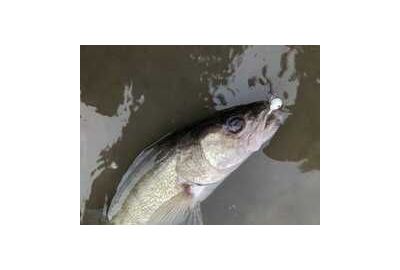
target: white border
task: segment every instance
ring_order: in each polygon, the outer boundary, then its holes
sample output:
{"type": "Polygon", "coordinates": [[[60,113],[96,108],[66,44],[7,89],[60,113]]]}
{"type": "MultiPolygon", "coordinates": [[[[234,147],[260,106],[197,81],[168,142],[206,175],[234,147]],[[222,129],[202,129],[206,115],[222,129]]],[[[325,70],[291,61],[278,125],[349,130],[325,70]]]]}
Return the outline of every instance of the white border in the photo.
{"type": "Polygon", "coordinates": [[[399,150],[398,113],[397,105],[399,97],[397,38],[398,8],[394,2],[382,1],[377,5],[367,2],[280,1],[276,3],[260,1],[202,1],[193,3],[176,1],[112,1],[59,2],[51,1],[16,1],[1,4],[2,41],[0,50],[2,138],[2,190],[1,269],[123,269],[128,268],[261,269],[398,269],[399,217],[399,178],[396,170],[399,150]],[[226,226],[183,227],[79,226],[79,159],[79,44],[321,44],[321,172],[321,226],[226,226]]]}

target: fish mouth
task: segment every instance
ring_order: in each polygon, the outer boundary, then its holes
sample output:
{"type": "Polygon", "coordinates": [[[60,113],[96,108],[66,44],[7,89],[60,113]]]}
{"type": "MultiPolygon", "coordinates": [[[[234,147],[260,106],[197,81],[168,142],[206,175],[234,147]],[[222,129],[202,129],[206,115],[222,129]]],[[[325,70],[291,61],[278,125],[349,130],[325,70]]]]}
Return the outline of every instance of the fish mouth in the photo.
{"type": "Polygon", "coordinates": [[[253,131],[249,136],[248,141],[248,148],[250,152],[256,151],[265,146],[272,138],[279,128],[284,122],[286,118],[285,113],[279,109],[271,112],[268,105],[265,106],[263,111],[259,114],[258,119],[258,123],[253,131]]]}
{"type": "Polygon", "coordinates": [[[258,108],[258,112],[256,112],[258,120],[258,121],[263,128],[263,129],[267,129],[268,127],[272,125],[274,126],[278,126],[282,125],[285,121],[288,115],[287,111],[286,113],[282,108],[271,110],[270,104],[269,102],[265,102],[258,108]]]}
{"type": "Polygon", "coordinates": [[[264,129],[266,129],[271,125],[279,126],[283,124],[287,118],[288,117],[288,113],[281,110],[276,110],[266,115],[265,120],[265,124],[264,129]]]}
{"type": "Polygon", "coordinates": [[[280,109],[268,113],[268,111],[265,112],[263,124],[260,138],[263,146],[267,144],[272,138],[280,127],[282,125],[283,125],[289,114],[286,112],[280,109]]]}

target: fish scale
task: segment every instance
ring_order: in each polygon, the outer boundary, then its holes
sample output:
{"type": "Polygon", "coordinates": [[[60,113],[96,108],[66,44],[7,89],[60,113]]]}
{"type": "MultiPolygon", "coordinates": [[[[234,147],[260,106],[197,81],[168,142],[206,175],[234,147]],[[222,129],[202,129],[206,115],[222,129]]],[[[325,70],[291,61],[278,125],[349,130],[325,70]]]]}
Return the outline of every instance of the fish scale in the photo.
{"type": "Polygon", "coordinates": [[[145,176],[137,185],[132,193],[128,197],[123,206],[120,214],[113,221],[113,223],[117,223],[142,224],[146,223],[154,211],[158,208],[165,202],[182,191],[182,186],[176,182],[177,174],[175,169],[177,157],[175,156],[170,156],[162,166],[156,168],[150,173],[145,176]]]}

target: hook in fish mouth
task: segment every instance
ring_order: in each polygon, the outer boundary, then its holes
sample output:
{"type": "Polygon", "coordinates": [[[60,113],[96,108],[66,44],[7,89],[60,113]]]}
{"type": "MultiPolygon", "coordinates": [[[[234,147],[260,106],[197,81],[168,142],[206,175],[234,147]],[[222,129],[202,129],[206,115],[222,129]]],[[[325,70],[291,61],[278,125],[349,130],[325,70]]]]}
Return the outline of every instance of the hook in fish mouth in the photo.
{"type": "Polygon", "coordinates": [[[279,97],[273,96],[268,100],[264,102],[264,108],[265,112],[259,117],[264,120],[264,128],[266,128],[270,125],[272,124],[279,125],[283,124],[285,119],[286,119],[285,115],[285,111],[283,108],[284,105],[282,99],[279,98],[279,97]]]}

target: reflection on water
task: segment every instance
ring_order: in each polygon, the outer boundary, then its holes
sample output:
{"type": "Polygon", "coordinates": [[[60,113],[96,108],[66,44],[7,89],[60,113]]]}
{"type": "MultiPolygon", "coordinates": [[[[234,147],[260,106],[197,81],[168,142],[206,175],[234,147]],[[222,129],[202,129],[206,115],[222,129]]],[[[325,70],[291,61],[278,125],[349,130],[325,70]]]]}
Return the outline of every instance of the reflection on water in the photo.
{"type": "Polygon", "coordinates": [[[253,156],[224,182],[203,204],[203,216],[206,224],[319,224],[319,46],[290,47],[286,46],[81,46],[81,224],[100,224],[102,209],[112,197],[122,176],[137,154],[146,146],[166,134],[212,114],[216,110],[236,105],[265,99],[267,89],[284,99],[287,107],[292,114],[265,150],[253,156]]]}
{"type": "Polygon", "coordinates": [[[80,184],[81,194],[81,212],[84,211],[85,202],[88,200],[92,183],[106,168],[116,169],[119,166],[113,161],[106,159],[107,153],[111,148],[121,137],[123,128],[128,124],[131,113],[131,106],[133,105],[133,112],[137,111],[139,107],[144,101],[143,95],[138,99],[134,101],[132,94],[132,85],[128,85],[124,87],[123,98],[123,102],[118,107],[114,116],[106,116],[97,112],[95,107],[88,105],[81,101],[80,124],[81,133],[80,138],[81,162],[80,171],[81,179],[80,184]]]}
{"type": "Polygon", "coordinates": [[[270,159],[260,152],[248,158],[250,159],[243,165],[241,169],[234,172],[230,177],[229,182],[223,182],[216,192],[212,194],[204,203],[203,208],[207,214],[205,217],[205,224],[319,224],[319,189],[319,172],[314,170],[306,173],[301,173],[299,166],[300,162],[283,162],[270,159]]]}
{"type": "Polygon", "coordinates": [[[209,90],[213,98],[215,109],[222,109],[259,100],[266,99],[266,88],[269,90],[264,81],[268,79],[273,87],[273,90],[276,95],[285,98],[285,105],[293,105],[295,102],[297,91],[298,82],[295,71],[295,57],[297,50],[282,46],[272,46],[268,47],[258,46],[248,47],[243,53],[233,58],[230,68],[233,72],[220,83],[215,83],[212,76],[209,90]]]}

